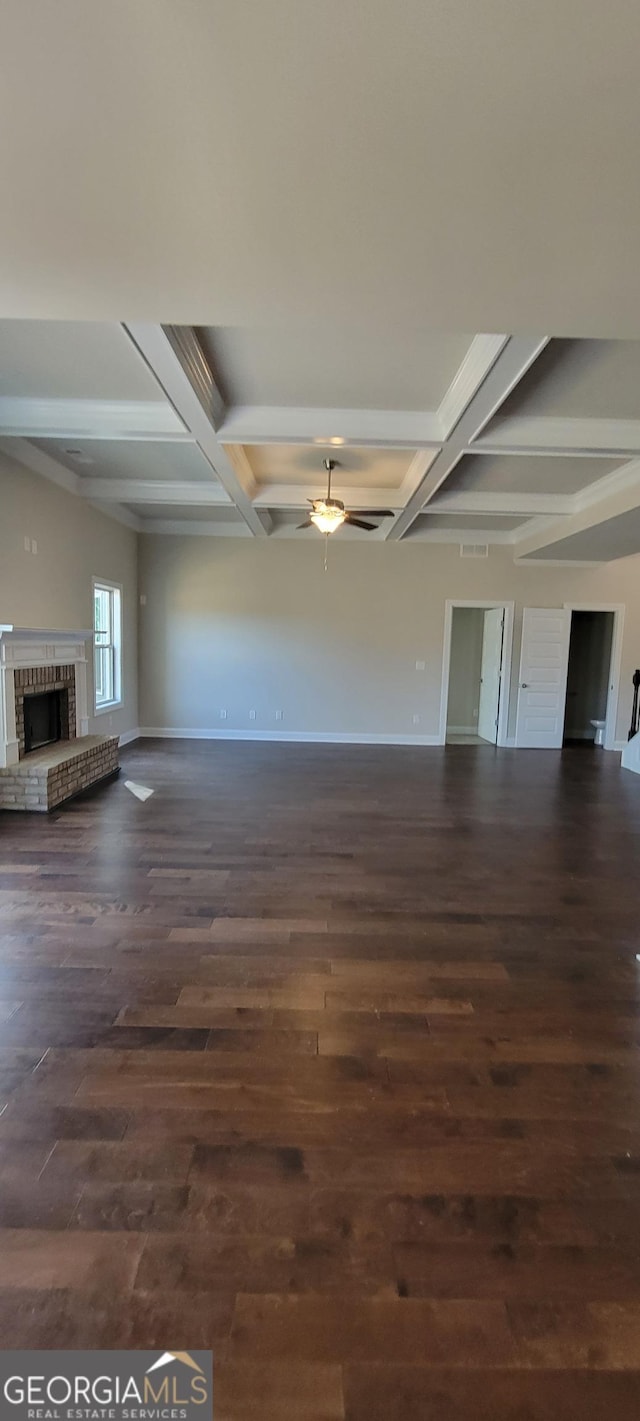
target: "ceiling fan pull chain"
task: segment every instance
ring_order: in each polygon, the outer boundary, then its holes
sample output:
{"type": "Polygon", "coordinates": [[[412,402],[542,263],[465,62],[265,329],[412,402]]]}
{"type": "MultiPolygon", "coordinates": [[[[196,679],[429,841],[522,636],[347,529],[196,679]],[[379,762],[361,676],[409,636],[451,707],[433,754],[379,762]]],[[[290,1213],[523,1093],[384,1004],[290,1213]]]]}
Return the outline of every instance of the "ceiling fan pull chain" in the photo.
{"type": "Polygon", "coordinates": [[[324,572],[326,573],[328,570],[328,547],[329,539],[328,535],[325,535],[324,561],[324,572]]]}

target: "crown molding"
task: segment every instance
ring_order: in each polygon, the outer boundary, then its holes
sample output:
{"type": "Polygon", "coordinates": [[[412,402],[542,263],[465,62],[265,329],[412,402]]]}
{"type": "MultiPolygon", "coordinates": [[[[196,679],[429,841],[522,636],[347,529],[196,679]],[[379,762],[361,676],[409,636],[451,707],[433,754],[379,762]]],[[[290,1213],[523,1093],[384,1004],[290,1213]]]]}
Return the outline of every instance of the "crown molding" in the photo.
{"type": "Polygon", "coordinates": [[[619,468],[604,476],[587,487],[579,491],[574,497],[574,510],[578,512],[598,504],[615,495],[636,489],[640,492],[640,458],[625,463],[619,468]]]}
{"type": "Polygon", "coordinates": [[[142,530],[142,520],[128,509],[119,504],[113,503],[105,503],[92,499],[88,499],[89,505],[104,516],[108,517],[137,532],[142,530]]]}
{"type": "Polygon", "coordinates": [[[163,400],[139,402],[68,399],[47,399],[0,396],[0,433],[7,437],[138,440],[143,439],[189,439],[184,423],[175,410],[163,400]]]}
{"type": "Polygon", "coordinates": [[[575,495],[523,493],[511,492],[499,493],[463,491],[451,495],[445,492],[438,496],[437,501],[431,500],[428,505],[428,513],[434,516],[445,513],[468,514],[488,513],[507,516],[517,514],[536,516],[546,514],[559,516],[572,514],[576,509],[575,495]]]}
{"type": "Polygon", "coordinates": [[[475,528],[465,528],[462,522],[459,529],[437,529],[430,527],[422,529],[419,519],[414,522],[402,541],[409,542],[434,542],[457,545],[464,543],[482,543],[498,545],[512,545],[514,541],[514,533],[522,530],[503,530],[475,528]]]}
{"type": "Polygon", "coordinates": [[[568,568],[597,568],[605,565],[603,561],[592,561],[573,559],[566,559],[526,556],[514,557],[514,565],[530,568],[544,568],[550,566],[568,568]]]}
{"type": "Polygon", "coordinates": [[[248,538],[252,536],[251,531],[241,519],[235,524],[212,521],[195,521],[172,519],[139,519],[139,531],[145,534],[171,536],[202,536],[232,538],[248,538]]]}
{"type": "Polygon", "coordinates": [[[485,440],[475,438],[475,451],[479,453],[560,453],[582,457],[616,457],[620,455],[640,454],[640,420],[534,416],[513,416],[500,419],[485,440]]]}
{"type": "Polygon", "coordinates": [[[214,505],[233,506],[231,499],[222,486],[212,482],[167,482],[150,480],[95,478],[84,476],[78,480],[78,492],[83,494],[87,499],[110,503],[189,504],[203,506],[214,505]]]}

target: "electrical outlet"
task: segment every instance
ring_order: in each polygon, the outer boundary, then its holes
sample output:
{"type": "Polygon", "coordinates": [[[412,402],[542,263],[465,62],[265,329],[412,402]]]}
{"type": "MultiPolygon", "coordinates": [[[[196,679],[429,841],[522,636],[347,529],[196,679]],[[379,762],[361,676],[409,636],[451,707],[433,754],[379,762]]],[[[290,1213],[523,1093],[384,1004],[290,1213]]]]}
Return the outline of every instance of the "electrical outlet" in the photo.
{"type": "Polygon", "coordinates": [[[141,594],[140,597],[139,601],[141,606],[145,606],[147,601],[147,599],[146,594],[141,594]]]}
{"type": "Polygon", "coordinates": [[[28,554],[31,550],[31,541],[29,537],[25,535],[24,540],[24,549],[28,554]]]}
{"type": "Polygon", "coordinates": [[[31,551],[33,555],[37,555],[38,549],[38,545],[36,539],[31,539],[31,551]]]}
{"type": "Polygon", "coordinates": [[[420,672],[424,672],[426,668],[426,662],[423,660],[416,660],[415,667],[416,665],[416,671],[420,672]]]}
{"type": "Polygon", "coordinates": [[[282,710],[277,710],[275,714],[275,717],[276,721],[282,721],[283,719],[284,714],[282,710]]]}
{"type": "Polygon", "coordinates": [[[256,712],[253,708],[249,712],[249,717],[250,721],[255,721],[256,719],[256,712]]]}
{"type": "Polygon", "coordinates": [[[414,714],[412,718],[412,720],[414,725],[418,725],[420,722],[420,715],[418,714],[414,714]]]}
{"type": "Polygon", "coordinates": [[[227,718],[227,710],[225,709],[221,709],[219,715],[220,713],[220,719],[222,720],[226,720],[227,718]]]}

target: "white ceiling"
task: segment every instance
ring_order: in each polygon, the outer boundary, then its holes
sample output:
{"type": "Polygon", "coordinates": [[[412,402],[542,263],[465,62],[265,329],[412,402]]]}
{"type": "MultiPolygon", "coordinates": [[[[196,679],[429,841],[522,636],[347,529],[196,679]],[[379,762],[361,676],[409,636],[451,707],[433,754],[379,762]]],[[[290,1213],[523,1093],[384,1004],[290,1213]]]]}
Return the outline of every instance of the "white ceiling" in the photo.
{"type": "Polygon", "coordinates": [[[337,343],[348,330],[535,331],[587,336],[636,337],[640,328],[640,207],[638,181],[640,7],[624,0],[536,0],[535,5],[501,0],[367,0],[266,0],[246,6],[235,0],[141,0],[88,5],[86,0],[3,0],[0,67],[0,189],[5,196],[0,234],[0,314],[44,318],[168,321],[225,327],[300,324],[337,343]]]}
{"type": "Polygon", "coordinates": [[[306,483],[312,484],[320,497],[327,489],[327,475],[322,463],[325,458],[332,458],[337,465],[333,475],[333,493],[338,496],[343,491],[365,487],[398,489],[407,473],[415,450],[406,450],[347,447],[334,447],[314,443],[306,445],[268,445],[247,447],[245,452],[254,475],[261,486],[282,484],[294,488],[306,483]]]}
{"type": "Polygon", "coordinates": [[[471,342],[473,336],[381,328],[376,333],[343,328],[335,339],[310,327],[306,330],[274,327],[267,329],[200,329],[197,334],[228,401],[235,405],[420,410],[438,408],[471,342]]]}
{"type": "Polygon", "coordinates": [[[106,401],[160,401],[163,396],[157,382],[127,338],[122,326],[116,323],[23,321],[0,320],[0,397],[101,400],[106,401]]]}
{"type": "Polygon", "coordinates": [[[640,418],[640,341],[577,340],[554,339],[502,408],[499,418],[506,419],[513,415],[635,419],[640,418]]]}
{"type": "MultiPolygon", "coordinates": [[[[516,492],[574,494],[610,473],[617,467],[620,461],[582,457],[560,457],[533,455],[468,455],[463,457],[448,477],[443,488],[443,496],[459,492],[474,492],[507,493],[516,492]]],[[[435,508],[439,500],[436,493],[433,503],[435,508]]]]}
{"type": "MultiPolygon", "coordinates": [[[[640,507],[636,507],[614,518],[606,520],[566,539],[561,539],[554,544],[553,556],[559,560],[596,562],[607,561],[636,554],[640,551],[640,507]]],[[[544,558],[550,555],[549,548],[530,553],[531,558],[544,558]]]]}
{"type": "Polygon", "coordinates": [[[365,510],[374,527],[367,533],[345,524],[336,537],[464,542],[472,539],[511,546],[514,559],[593,561],[640,552],[640,417],[633,414],[640,377],[640,343],[551,340],[534,336],[415,334],[402,344],[368,347],[361,335],[346,341],[333,365],[324,346],[280,329],[271,349],[251,332],[209,332],[205,345],[216,354],[209,362],[194,330],[140,322],[121,325],[0,321],[0,443],[5,453],[143,532],[316,539],[318,532],[299,529],[313,499],[326,493],[325,457],[335,460],[332,491],[353,512],[365,510]],[[423,391],[419,408],[401,408],[400,394],[414,400],[423,391]]]}
{"type": "Polygon", "coordinates": [[[177,481],[218,482],[210,466],[195,443],[172,441],[80,438],[64,442],[54,439],[38,439],[33,441],[36,446],[57,459],[68,469],[89,478],[153,480],[165,483],[177,481]]]}

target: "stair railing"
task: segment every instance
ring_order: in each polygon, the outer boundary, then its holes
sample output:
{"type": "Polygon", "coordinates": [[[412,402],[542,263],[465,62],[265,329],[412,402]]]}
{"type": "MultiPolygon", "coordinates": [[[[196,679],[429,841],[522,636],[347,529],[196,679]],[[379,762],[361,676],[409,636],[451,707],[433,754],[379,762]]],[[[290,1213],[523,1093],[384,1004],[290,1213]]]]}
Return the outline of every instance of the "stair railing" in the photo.
{"type": "Polygon", "coordinates": [[[632,679],[634,690],[632,707],[631,724],[627,740],[631,740],[638,731],[639,727],[639,701],[640,679],[640,669],[636,669],[632,679]]]}

